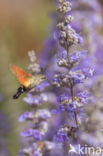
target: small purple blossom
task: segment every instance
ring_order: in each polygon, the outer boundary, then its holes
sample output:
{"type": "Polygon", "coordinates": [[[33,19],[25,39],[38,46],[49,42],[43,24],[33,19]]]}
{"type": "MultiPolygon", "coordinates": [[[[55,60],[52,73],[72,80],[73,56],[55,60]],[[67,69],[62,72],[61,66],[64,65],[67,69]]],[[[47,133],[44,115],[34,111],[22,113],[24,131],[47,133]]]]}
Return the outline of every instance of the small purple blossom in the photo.
{"type": "Polygon", "coordinates": [[[23,132],[21,132],[21,136],[25,137],[29,137],[33,135],[33,129],[28,129],[23,132]]]}
{"type": "Polygon", "coordinates": [[[94,72],[94,69],[92,68],[85,68],[84,67],[83,72],[87,78],[88,78],[92,76],[93,76],[94,72]]]}
{"type": "Polygon", "coordinates": [[[36,112],[35,116],[40,118],[43,119],[47,119],[51,117],[51,114],[49,110],[47,109],[41,109],[36,112]]]}
{"type": "Polygon", "coordinates": [[[82,56],[83,58],[84,54],[88,51],[83,51],[81,52],[76,52],[71,55],[70,58],[73,62],[76,62],[80,60],[82,56]]]}
{"type": "Polygon", "coordinates": [[[77,108],[77,101],[75,101],[71,102],[73,103],[67,104],[67,111],[72,112],[74,112],[77,108]]]}
{"type": "Polygon", "coordinates": [[[90,97],[90,93],[86,92],[81,92],[76,95],[79,96],[79,98],[81,102],[81,103],[86,104],[88,100],[91,96],[90,97]]]}
{"type": "Polygon", "coordinates": [[[33,135],[35,139],[40,141],[41,140],[42,140],[43,135],[42,134],[39,130],[33,130],[33,135]]]}
{"type": "Polygon", "coordinates": [[[72,72],[70,73],[73,80],[74,84],[81,83],[84,81],[85,77],[85,76],[82,72],[76,71],[78,72],[72,72]]]}
{"type": "Polygon", "coordinates": [[[37,91],[41,92],[49,87],[50,87],[50,83],[47,81],[44,82],[40,84],[36,87],[37,91]]]}
{"type": "Polygon", "coordinates": [[[39,105],[39,100],[36,96],[36,99],[32,94],[28,93],[27,95],[28,96],[23,99],[25,103],[26,102],[27,104],[34,105],[32,104],[39,105]]]}
{"type": "Polygon", "coordinates": [[[44,94],[40,94],[40,97],[39,95],[35,95],[35,96],[29,93],[28,92],[27,97],[26,96],[23,100],[28,104],[32,106],[35,105],[40,105],[48,101],[46,100],[48,99],[46,95],[44,94]]]}
{"type": "Polygon", "coordinates": [[[28,129],[21,133],[21,136],[25,137],[29,137],[33,136],[36,140],[41,140],[42,138],[42,133],[38,130],[34,129],[30,128],[32,129],[28,129]]]}
{"type": "Polygon", "coordinates": [[[66,100],[69,100],[69,97],[64,95],[60,95],[62,96],[59,96],[57,100],[58,102],[62,102],[66,100]]]}
{"type": "Polygon", "coordinates": [[[68,131],[66,131],[66,130],[62,128],[60,129],[59,130],[55,136],[54,137],[54,141],[57,142],[63,142],[61,143],[66,142],[69,140],[68,135],[68,131]]]}
{"type": "Polygon", "coordinates": [[[33,112],[25,112],[24,114],[20,115],[18,121],[21,122],[22,122],[26,120],[31,120],[35,117],[34,116],[33,112]]]}

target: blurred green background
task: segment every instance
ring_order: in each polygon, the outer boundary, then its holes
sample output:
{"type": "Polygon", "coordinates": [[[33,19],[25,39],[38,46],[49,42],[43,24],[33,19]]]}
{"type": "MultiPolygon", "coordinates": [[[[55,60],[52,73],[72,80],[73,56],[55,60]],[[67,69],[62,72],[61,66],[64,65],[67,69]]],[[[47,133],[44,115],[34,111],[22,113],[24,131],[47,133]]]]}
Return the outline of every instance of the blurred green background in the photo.
{"type": "MultiPolygon", "coordinates": [[[[47,0],[0,0],[0,137],[1,141],[0,146],[0,151],[3,145],[4,147],[9,149],[12,156],[16,156],[17,155],[20,143],[20,132],[23,128],[23,124],[18,123],[17,118],[18,120],[18,117],[26,108],[25,104],[22,101],[22,96],[19,100],[14,100],[13,101],[12,96],[16,91],[19,85],[16,79],[12,74],[9,68],[9,64],[13,63],[25,68],[27,67],[28,63],[28,59],[27,52],[30,50],[34,50],[38,53],[42,50],[44,42],[44,41],[47,37],[50,30],[51,20],[50,16],[54,8],[53,1],[47,0]],[[5,128],[5,124],[7,125],[5,128]],[[4,141],[4,146],[3,144],[4,141]]],[[[1,154],[0,156],[5,156],[1,154]]]]}
{"type": "MultiPolygon", "coordinates": [[[[26,68],[28,64],[28,60],[27,53],[30,50],[35,50],[38,54],[41,50],[42,52],[44,42],[47,37],[50,30],[51,25],[52,21],[50,17],[50,16],[54,9],[53,0],[0,0],[0,138],[1,140],[0,145],[0,149],[4,146],[3,148],[8,148],[11,154],[9,155],[14,156],[16,156],[18,152],[20,144],[20,132],[23,128],[23,124],[18,123],[18,120],[17,122],[18,117],[26,108],[25,104],[22,101],[22,97],[21,97],[17,100],[13,100],[12,97],[19,85],[15,77],[11,73],[9,68],[9,64],[13,63],[25,68],[26,68]]],[[[0,155],[1,156],[7,156],[5,155],[0,155]]],[[[100,1],[103,2],[102,0],[100,1]]]]}

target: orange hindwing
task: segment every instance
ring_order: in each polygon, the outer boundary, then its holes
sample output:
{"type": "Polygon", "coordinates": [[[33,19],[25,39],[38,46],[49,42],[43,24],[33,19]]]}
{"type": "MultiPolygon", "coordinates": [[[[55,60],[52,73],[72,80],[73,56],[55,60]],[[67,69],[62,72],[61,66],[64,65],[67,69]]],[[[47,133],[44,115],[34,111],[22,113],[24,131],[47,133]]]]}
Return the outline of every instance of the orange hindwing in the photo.
{"type": "Polygon", "coordinates": [[[11,64],[10,67],[11,71],[15,74],[20,84],[21,84],[25,87],[28,88],[30,85],[32,79],[32,75],[25,71],[21,68],[13,64],[11,64]]]}

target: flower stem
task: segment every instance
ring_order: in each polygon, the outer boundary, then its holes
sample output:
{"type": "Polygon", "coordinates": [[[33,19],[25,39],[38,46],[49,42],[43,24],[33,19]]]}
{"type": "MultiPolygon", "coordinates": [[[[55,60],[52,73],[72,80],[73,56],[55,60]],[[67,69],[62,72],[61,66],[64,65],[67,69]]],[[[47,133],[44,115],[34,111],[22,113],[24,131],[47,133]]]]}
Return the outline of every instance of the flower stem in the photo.
{"type": "Polygon", "coordinates": [[[77,116],[77,112],[75,111],[74,113],[76,125],[78,128],[78,123],[77,116]]]}
{"type": "MultiPolygon", "coordinates": [[[[72,79],[70,77],[70,89],[72,100],[73,103],[74,99],[73,86],[72,79]]],[[[77,127],[78,127],[78,124],[77,113],[78,112],[74,111],[75,122],[77,127]]],[[[70,60],[69,53],[69,49],[67,44],[67,50],[68,60],[70,60]]]]}
{"type": "MultiPolygon", "coordinates": [[[[71,83],[70,90],[72,99],[72,103],[74,101],[74,97],[73,88],[72,79],[70,82],[71,83]]],[[[78,128],[78,124],[77,113],[75,110],[74,113],[76,125],[78,128]]]]}

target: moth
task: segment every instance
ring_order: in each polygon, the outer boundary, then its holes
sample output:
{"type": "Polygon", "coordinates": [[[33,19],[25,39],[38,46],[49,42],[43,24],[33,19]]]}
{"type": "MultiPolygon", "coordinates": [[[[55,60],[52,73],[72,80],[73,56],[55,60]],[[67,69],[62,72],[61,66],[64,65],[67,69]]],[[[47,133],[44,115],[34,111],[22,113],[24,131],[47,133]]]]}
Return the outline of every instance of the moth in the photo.
{"type": "Polygon", "coordinates": [[[17,89],[17,91],[15,95],[13,95],[13,99],[18,99],[21,94],[27,91],[28,91],[33,88],[40,84],[40,83],[46,79],[46,78],[45,76],[41,74],[35,75],[33,75],[27,72],[23,69],[13,64],[12,65],[11,63],[10,68],[13,73],[13,75],[14,73],[21,86],[17,89]]]}

